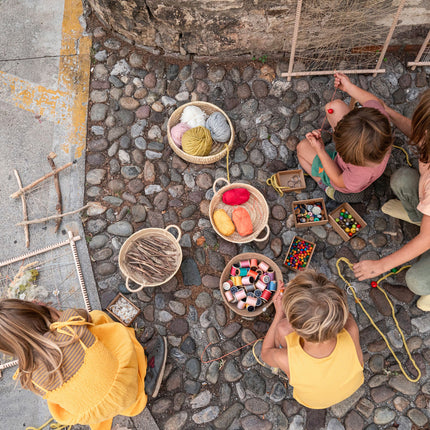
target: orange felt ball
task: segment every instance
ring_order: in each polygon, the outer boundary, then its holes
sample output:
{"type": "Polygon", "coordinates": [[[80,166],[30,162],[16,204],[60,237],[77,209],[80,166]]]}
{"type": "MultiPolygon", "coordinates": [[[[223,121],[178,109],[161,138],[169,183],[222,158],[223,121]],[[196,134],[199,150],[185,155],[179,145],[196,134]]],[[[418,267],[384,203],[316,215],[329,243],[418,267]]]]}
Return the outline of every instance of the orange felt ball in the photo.
{"type": "Polygon", "coordinates": [[[242,207],[237,207],[232,214],[232,219],[238,233],[242,236],[246,236],[252,234],[253,230],[253,227],[250,215],[246,209],[242,207]]]}

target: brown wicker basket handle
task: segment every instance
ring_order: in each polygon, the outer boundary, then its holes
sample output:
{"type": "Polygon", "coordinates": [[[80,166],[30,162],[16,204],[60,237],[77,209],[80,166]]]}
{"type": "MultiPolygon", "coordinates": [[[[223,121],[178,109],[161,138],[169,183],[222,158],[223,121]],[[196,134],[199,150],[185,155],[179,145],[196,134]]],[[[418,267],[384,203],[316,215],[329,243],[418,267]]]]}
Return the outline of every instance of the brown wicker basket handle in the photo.
{"type": "Polygon", "coordinates": [[[181,231],[178,226],[174,225],[170,225],[165,228],[166,232],[167,231],[171,228],[175,229],[177,232],[177,236],[178,234],[177,238],[175,238],[177,242],[179,242],[181,238],[182,234],[181,231]]]}
{"type": "Polygon", "coordinates": [[[269,236],[270,232],[270,229],[267,223],[264,227],[265,229],[266,227],[267,231],[266,235],[262,238],[255,238],[254,241],[259,242],[265,241],[269,236]]]}
{"type": "Polygon", "coordinates": [[[218,178],[214,181],[213,186],[213,191],[215,195],[217,191],[216,190],[216,186],[219,181],[223,181],[227,183],[227,185],[230,184],[228,180],[225,178],[222,177],[218,178]]]}
{"type": "Polygon", "coordinates": [[[125,285],[128,290],[129,291],[133,293],[137,292],[143,289],[144,287],[144,285],[140,285],[140,287],[135,289],[132,289],[129,285],[129,279],[131,278],[127,277],[126,276],[126,281],[125,285]]]}

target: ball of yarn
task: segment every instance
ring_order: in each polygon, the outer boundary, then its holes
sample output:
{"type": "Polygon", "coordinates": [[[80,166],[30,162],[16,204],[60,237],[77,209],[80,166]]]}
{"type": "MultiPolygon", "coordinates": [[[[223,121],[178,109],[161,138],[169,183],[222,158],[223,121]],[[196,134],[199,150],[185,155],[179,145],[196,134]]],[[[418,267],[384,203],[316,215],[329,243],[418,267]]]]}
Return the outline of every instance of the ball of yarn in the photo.
{"type": "Polygon", "coordinates": [[[181,122],[188,124],[192,128],[201,126],[204,127],[207,116],[199,107],[190,105],[186,107],[183,111],[181,117],[181,122]]]}
{"type": "Polygon", "coordinates": [[[198,156],[206,156],[210,154],[212,147],[212,138],[210,133],[208,129],[204,127],[200,126],[198,127],[192,128],[185,132],[182,137],[182,149],[187,153],[191,155],[198,156]]]}
{"type": "Polygon", "coordinates": [[[226,142],[230,139],[231,133],[230,125],[224,115],[219,112],[213,112],[206,121],[206,128],[209,129],[214,140],[222,143],[226,142]]]}
{"type": "Polygon", "coordinates": [[[170,132],[172,139],[176,145],[180,148],[182,148],[182,137],[184,133],[190,129],[189,125],[185,123],[179,123],[177,124],[171,128],[170,132]]]}

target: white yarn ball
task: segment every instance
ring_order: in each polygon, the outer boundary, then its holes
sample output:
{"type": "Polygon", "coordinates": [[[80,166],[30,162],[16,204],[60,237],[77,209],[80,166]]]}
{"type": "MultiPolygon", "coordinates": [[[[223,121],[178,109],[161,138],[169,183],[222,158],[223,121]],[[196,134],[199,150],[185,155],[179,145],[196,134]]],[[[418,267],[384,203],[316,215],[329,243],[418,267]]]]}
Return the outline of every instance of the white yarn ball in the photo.
{"type": "Polygon", "coordinates": [[[183,111],[181,117],[181,122],[188,124],[192,128],[200,126],[204,127],[207,116],[199,107],[195,106],[187,106],[183,111]]]}
{"type": "Polygon", "coordinates": [[[231,133],[230,125],[224,115],[219,112],[213,112],[209,117],[206,122],[206,127],[210,130],[213,140],[224,143],[230,139],[231,133]]]}

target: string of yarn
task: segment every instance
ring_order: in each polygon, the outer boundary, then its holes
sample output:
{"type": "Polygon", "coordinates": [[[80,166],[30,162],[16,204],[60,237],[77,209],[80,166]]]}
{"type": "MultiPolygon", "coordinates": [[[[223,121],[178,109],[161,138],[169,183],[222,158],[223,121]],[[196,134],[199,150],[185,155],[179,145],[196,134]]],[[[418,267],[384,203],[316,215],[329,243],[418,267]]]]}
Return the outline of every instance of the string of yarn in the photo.
{"type": "Polygon", "coordinates": [[[212,147],[212,138],[210,132],[207,128],[200,126],[189,129],[183,134],[182,139],[182,149],[188,154],[196,156],[206,156],[210,154],[212,147]]]}
{"type": "Polygon", "coordinates": [[[180,148],[182,148],[182,137],[184,133],[190,129],[189,125],[185,123],[178,123],[178,124],[172,127],[170,131],[170,132],[172,139],[176,145],[180,148]]]}
{"type": "Polygon", "coordinates": [[[231,133],[230,126],[226,119],[224,115],[219,112],[213,112],[206,121],[206,128],[208,128],[212,136],[215,141],[225,143],[230,139],[231,133]]]}
{"type": "Polygon", "coordinates": [[[187,106],[183,111],[181,117],[181,122],[188,124],[192,128],[201,126],[204,127],[206,122],[207,114],[203,110],[196,106],[187,106]]]}

